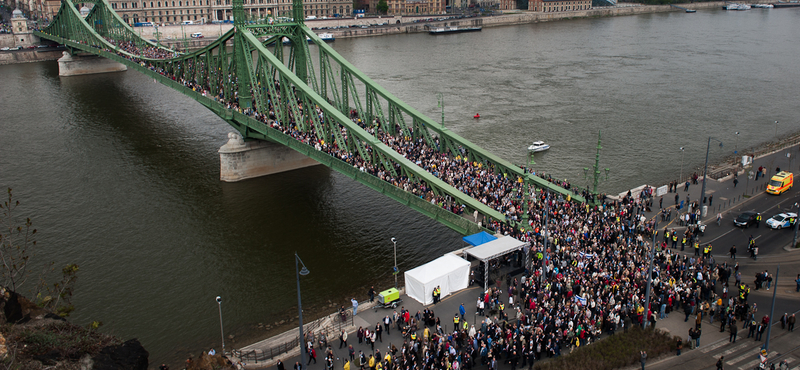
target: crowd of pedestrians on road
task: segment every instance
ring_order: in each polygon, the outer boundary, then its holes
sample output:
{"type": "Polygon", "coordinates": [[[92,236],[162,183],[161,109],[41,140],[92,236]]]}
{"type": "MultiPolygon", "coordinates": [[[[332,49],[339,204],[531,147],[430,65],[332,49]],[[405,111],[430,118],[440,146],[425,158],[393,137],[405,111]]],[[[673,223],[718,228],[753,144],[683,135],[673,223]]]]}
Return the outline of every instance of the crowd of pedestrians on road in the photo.
{"type": "MultiPolygon", "coordinates": [[[[654,325],[673,311],[682,310],[687,321],[693,314],[697,323],[686,340],[699,346],[703,318],[719,321],[722,331],[741,322],[759,337],[765,318],[758,320],[756,306],[748,304],[749,286],[741,281],[738,266],[716,261],[709,244],[700,256],[696,235],[677,236],[676,231],[664,230],[664,241],[657,240],[655,219],[647,220],[642,213],[653,204],[652,189],[647,188],[637,196],[629,194],[621,200],[594,207],[578,204],[543,190],[531,190],[528,218],[531,227],[524,231],[515,221],[524,219],[521,196],[523,184],[520,178],[498,170],[491,163],[476,160],[466,148],[441,141],[411,127],[392,126],[375,118],[366,122],[353,110],[348,116],[365,131],[409,160],[455,188],[504,214],[510,221],[486,220],[486,227],[531,243],[529,253],[534,260],[521,278],[508,278],[480,296],[475,307],[487,315],[477,327],[468,325],[461,312],[454,315],[451,331],[429,312],[410,313],[402,310],[390,319],[407,335],[404,343],[383,356],[380,351],[359,357],[359,366],[373,370],[394,369],[469,369],[479,364],[488,364],[495,370],[500,361],[509,362],[513,368],[529,366],[545,357],[557,357],[565,350],[590,343],[603,333],[610,333],[647,322],[654,325]],[[652,297],[649,307],[645,307],[645,287],[648,279],[649,251],[653,242],[657,243],[652,276],[652,297]],[[696,255],[679,254],[676,238],[691,240],[696,255]],[[735,275],[738,294],[731,294],[728,290],[730,277],[735,275]]],[[[239,108],[237,90],[224,88],[238,82],[235,74],[203,76],[203,84],[198,83],[199,75],[187,80],[183,68],[192,68],[193,60],[166,71],[144,60],[135,60],[150,69],[214,99],[228,108],[240,111],[295,139],[456,214],[464,212],[464,206],[430,187],[426,182],[411,178],[397,164],[379,165],[362,157],[376,155],[366,140],[356,140],[346,127],[340,125],[338,132],[317,132],[316,121],[324,122],[327,114],[318,106],[309,107],[290,89],[283,89],[277,81],[272,88],[262,87],[267,107],[239,108]],[[297,105],[286,118],[277,117],[275,104],[297,105]],[[300,123],[296,118],[297,113],[304,118],[300,123]]],[[[128,42],[115,42],[126,52],[148,58],[170,58],[170,52],[150,47],[140,47],[128,42]]],[[[380,322],[368,338],[380,332],[380,322]]]]}

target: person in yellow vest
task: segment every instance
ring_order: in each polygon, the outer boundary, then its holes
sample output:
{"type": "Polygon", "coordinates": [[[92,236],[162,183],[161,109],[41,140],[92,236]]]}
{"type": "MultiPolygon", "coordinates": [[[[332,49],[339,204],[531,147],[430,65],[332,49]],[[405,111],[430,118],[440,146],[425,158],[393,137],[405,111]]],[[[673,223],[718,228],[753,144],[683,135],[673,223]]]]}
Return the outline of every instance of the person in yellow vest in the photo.
{"type": "Polygon", "coordinates": [[[458,314],[457,313],[454,317],[453,321],[454,323],[454,328],[455,330],[459,330],[460,326],[459,327],[460,318],[458,314]]]}
{"type": "Polygon", "coordinates": [[[703,249],[703,257],[708,257],[709,250],[709,246],[707,244],[703,249]]]}
{"type": "Polygon", "coordinates": [[[466,332],[468,330],[469,326],[469,324],[467,320],[462,320],[462,330],[466,332]]]}
{"type": "Polygon", "coordinates": [[[681,246],[681,251],[684,251],[685,249],[685,248],[687,241],[685,234],[682,239],[681,246]]]}
{"type": "Polygon", "coordinates": [[[344,360],[346,361],[343,367],[343,370],[350,370],[350,361],[348,360],[344,360]]]}
{"type": "Polygon", "coordinates": [[[676,232],[673,231],[672,236],[672,249],[676,249],[677,247],[678,240],[678,236],[676,232]]]}
{"type": "Polygon", "coordinates": [[[388,351],[384,359],[389,366],[391,363],[392,358],[391,357],[391,353],[389,352],[388,351]]]}
{"type": "Polygon", "coordinates": [[[423,332],[423,338],[425,343],[428,343],[430,336],[430,329],[426,326],[423,332]]]}
{"type": "Polygon", "coordinates": [[[382,365],[380,361],[376,361],[375,368],[375,370],[382,370],[382,365]]]}
{"type": "Polygon", "coordinates": [[[376,359],[375,359],[373,354],[370,354],[370,357],[368,362],[368,366],[373,369],[375,368],[376,363],[376,359]]]}
{"type": "Polygon", "coordinates": [[[664,236],[664,241],[665,243],[669,241],[670,236],[670,232],[667,230],[666,229],[664,236]]]}
{"type": "Polygon", "coordinates": [[[417,337],[417,336],[416,332],[412,332],[410,336],[412,342],[416,341],[417,337]]]}
{"type": "Polygon", "coordinates": [[[700,256],[700,248],[699,241],[695,241],[694,244],[694,255],[696,256],[700,256]]]}

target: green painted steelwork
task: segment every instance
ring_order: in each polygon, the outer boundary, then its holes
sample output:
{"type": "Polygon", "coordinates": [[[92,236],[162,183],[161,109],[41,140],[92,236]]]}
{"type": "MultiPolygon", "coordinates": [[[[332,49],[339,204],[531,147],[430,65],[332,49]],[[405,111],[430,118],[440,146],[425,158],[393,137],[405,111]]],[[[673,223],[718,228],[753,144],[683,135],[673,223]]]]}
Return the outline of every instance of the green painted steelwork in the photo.
{"type": "Polygon", "coordinates": [[[507,222],[505,215],[469,196],[408,159],[374,136],[379,130],[388,134],[421,140],[443,153],[478,163],[501,173],[568,195],[579,202],[583,199],[493,155],[434,122],[392,95],[356,69],[328,46],[302,22],[302,0],[295,0],[295,23],[247,25],[241,0],[233,0],[234,27],[205,48],[189,53],[178,53],[142,39],[112,11],[107,0],[97,0],[87,19],[82,19],[70,0],[63,0],[63,6],[49,27],[36,32],[37,36],[65,44],[69,49],[98,55],[117,61],[193,98],[222,118],[248,139],[268,140],[285,145],[464,234],[482,230],[481,226],[441,207],[451,205],[463,207],[466,215],[477,211],[487,221],[507,222]],[[364,167],[340,159],[320,149],[323,145],[362,161],[399,184],[400,179],[414,185],[416,189],[427,189],[427,193],[412,193],[364,171],[364,167]],[[304,135],[310,143],[300,142],[276,127],[304,135]],[[309,43],[319,55],[319,64],[313,65],[309,43]],[[353,121],[349,115],[350,111],[356,111],[364,127],[353,121]],[[291,45],[283,46],[284,37],[291,45]]]}

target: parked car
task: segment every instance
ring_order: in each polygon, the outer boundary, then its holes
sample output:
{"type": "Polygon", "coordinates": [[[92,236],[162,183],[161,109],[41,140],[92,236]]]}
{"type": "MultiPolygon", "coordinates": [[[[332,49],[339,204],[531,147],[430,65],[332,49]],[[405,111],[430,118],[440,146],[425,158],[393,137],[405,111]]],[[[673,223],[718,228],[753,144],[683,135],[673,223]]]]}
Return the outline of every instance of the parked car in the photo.
{"type": "Polygon", "coordinates": [[[741,227],[746,228],[756,223],[756,218],[759,213],[752,211],[747,211],[739,215],[734,221],[734,225],[741,227]]]}
{"type": "Polygon", "coordinates": [[[778,229],[787,228],[794,226],[797,221],[797,213],[786,212],[788,213],[781,213],[770,218],[765,222],[768,226],[774,229],[778,229]]]}
{"type": "Polygon", "coordinates": [[[196,32],[191,34],[191,38],[202,38],[204,37],[202,33],[200,32],[196,32]]]}

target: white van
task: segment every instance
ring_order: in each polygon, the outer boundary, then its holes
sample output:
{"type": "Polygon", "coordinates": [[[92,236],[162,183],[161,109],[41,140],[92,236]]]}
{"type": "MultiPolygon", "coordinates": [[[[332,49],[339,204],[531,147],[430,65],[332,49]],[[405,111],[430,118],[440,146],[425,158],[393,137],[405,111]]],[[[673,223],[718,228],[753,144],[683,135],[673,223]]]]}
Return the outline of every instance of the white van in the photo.
{"type": "Polygon", "coordinates": [[[308,16],[304,19],[309,20],[316,20],[317,18],[318,17],[311,15],[313,16],[308,16]]]}
{"type": "Polygon", "coordinates": [[[184,25],[193,25],[194,23],[194,22],[190,20],[185,20],[187,21],[182,21],[181,24],[184,25]]]}

